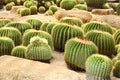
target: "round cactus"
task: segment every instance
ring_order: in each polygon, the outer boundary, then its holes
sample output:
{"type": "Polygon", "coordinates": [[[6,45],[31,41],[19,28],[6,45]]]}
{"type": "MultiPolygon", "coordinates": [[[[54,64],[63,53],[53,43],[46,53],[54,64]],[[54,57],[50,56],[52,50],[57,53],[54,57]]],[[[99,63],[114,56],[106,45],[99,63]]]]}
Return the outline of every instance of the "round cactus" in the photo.
{"type": "Polygon", "coordinates": [[[50,61],[50,60],[52,56],[52,51],[49,45],[48,44],[47,40],[43,38],[37,37],[37,36],[30,39],[30,43],[27,47],[26,56],[25,54],[26,58],[34,60],[42,61],[46,61],[44,62],[49,61],[50,61]]]}
{"type": "Polygon", "coordinates": [[[64,17],[60,19],[60,22],[65,23],[72,25],[75,25],[81,27],[83,23],[81,19],[74,17],[64,17]]]}
{"type": "Polygon", "coordinates": [[[62,0],[60,3],[60,7],[64,9],[69,10],[73,8],[77,3],[76,0],[62,0]]]}
{"type": "Polygon", "coordinates": [[[13,2],[16,4],[17,2],[17,0],[4,0],[4,3],[7,4],[13,2]]]}
{"type": "Polygon", "coordinates": [[[45,31],[46,31],[47,25],[51,22],[45,22],[41,25],[40,30],[45,31]]]}
{"type": "Polygon", "coordinates": [[[50,34],[46,32],[42,31],[38,30],[40,31],[34,30],[28,30],[24,33],[23,38],[23,45],[26,46],[30,43],[30,39],[35,36],[40,36],[38,37],[44,38],[48,40],[48,43],[52,49],[53,47],[52,38],[50,34]]]}
{"type": "Polygon", "coordinates": [[[74,37],[81,36],[82,38],[83,34],[83,33],[82,29],[76,26],[66,24],[62,23],[58,24],[52,29],[52,36],[53,42],[55,49],[60,51],[64,51],[64,49],[66,41],[74,37]]]}
{"type": "Polygon", "coordinates": [[[91,22],[84,24],[82,27],[85,33],[89,32],[87,31],[96,30],[100,30],[108,32],[111,34],[113,33],[112,27],[108,24],[107,23],[103,23],[96,21],[91,21],[91,22]]]}
{"type": "Polygon", "coordinates": [[[51,9],[54,14],[58,9],[59,8],[55,5],[51,5],[49,8],[50,11],[51,9]]]}
{"type": "Polygon", "coordinates": [[[81,10],[87,10],[87,5],[83,4],[77,4],[73,7],[78,9],[81,10]]]}
{"type": "Polygon", "coordinates": [[[13,6],[13,5],[9,3],[8,4],[7,3],[5,7],[6,9],[7,10],[11,10],[13,6]]]}
{"type": "Polygon", "coordinates": [[[32,29],[32,25],[28,24],[30,23],[25,23],[13,22],[14,23],[10,23],[5,26],[8,27],[13,27],[19,30],[21,32],[22,36],[26,30],[31,29],[32,29]]]}
{"type": "Polygon", "coordinates": [[[30,6],[31,15],[32,14],[37,14],[37,6],[30,6]]]}
{"type": "Polygon", "coordinates": [[[113,70],[113,75],[116,77],[120,78],[120,60],[119,60],[115,62],[115,66],[113,70]]]}
{"type": "Polygon", "coordinates": [[[47,31],[50,35],[52,31],[52,30],[57,23],[53,22],[52,22],[48,24],[46,28],[46,33],[47,31]]]}
{"type": "Polygon", "coordinates": [[[102,8],[102,5],[108,1],[106,0],[85,0],[88,6],[98,8],[102,8]]]}
{"type": "Polygon", "coordinates": [[[47,10],[45,13],[46,16],[50,15],[54,15],[53,14],[52,10],[47,10]]]}
{"type": "Polygon", "coordinates": [[[47,10],[46,9],[44,6],[40,6],[39,8],[39,12],[42,13],[43,13],[47,10]]]}
{"type": "Polygon", "coordinates": [[[103,31],[93,30],[91,31],[90,31],[85,35],[87,39],[91,40],[92,41],[97,45],[99,52],[100,53],[107,56],[112,57],[112,55],[116,55],[115,52],[115,43],[114,39],[111,34],[108,33],[103,31]]]}
{"type": "Polygon", "coordinates": [[[102,55],[96,54],[94,54],[88,58],[86,62],[86,66],[85,64],[86,68],[86,74],[87,72],[86,80],[112,80],[110,78],[110,74],[112,70],[112,61],[107,57],[102,55]]]}
{"type": "Polygon", "coordinates": [[[50,9],[48,8],[52,5],[50,1],[46,1],[45,4],[44,4],[47,9],[50,9]]]}
{"type": "Polygon", "coordinates": [[[120,15],[120,2],[116,7],[117,16],[118,15],[120,15]]]}
{"type": "Polygon", "coordinates": [[[20,15],[22,16],[26,16],[31,14],[31,12],[29,8],[24,8],[20,10],[20,15]]]}
{"type": "Polygon", "coordinates": [[[42,23],[40,20],[36,19],[29,19],[25,21],[29,23],[33,26],[33,29],[40,30],[40,25],[41,27],[42,23]]]}
{"type": "Polygon", "coordinates": [[[11,3],[14,7],[15,5],[15,3],[14,2],[10,2],[10,5],[11,3]]]}
{"type": "Polygon", "coordinates": [[[25,1],[23,5],[28,8],[30,8],[32,6],[37,6],[39,4],[35,1],[25,1]]]}
{"type": "Polygon", "coordinates": [[[65,46],[65,50],[64,55],[65,60],[68,66],[69,67],[73,69],[79,69],[77,70],[81,69],[79,70],[85,70],[85,63],[88,57],[92,55],[93,54],[94,54],[98,53],[98,49],[96,45],[91,41],[88,40],[84,38],[73,38],[69,40],[68,40],[65,46]]]}
{"type": "Polygon", "coordinates": [[[7,24],[13,21],[10,20],[8,19],[0,19],[0,27],[3,27],[7,24]]]}
{"type": "Polygon", "coordinates": [[[27,47],[23,46],[17,46],[13,48],[11,54],[13,56],[20,57],[21,58],[25,58],[26,51],[27,47]]]}
{"type": "Polygon", "coordinates": [[[110,9],[111,8],[109,4],[108,3],[104,3],[102,6],[103,9],[110,9]]]}
{"type": "Polygon", "coordinates": [[[22,36],[18,29],[10,27],[4,27],[0,28],[0,37],[8,37],[12,39],[14,41],[15,45],[16,47],[16,45],[20,45],[22,42],[22,36]]]}
{"type": "Polygon", "coordinates": [[[115,43],[118,44],[120,43],[120,29],[119,29],[113,34],[114,40],[115,38],[115,43]]]}
{"type": "Polygon", "coordinates": [[[0,56],[3,55],[10,55],[10,54],[12,50],[15,46],[13,40],[7,37],[0,37],[0,56]]]}

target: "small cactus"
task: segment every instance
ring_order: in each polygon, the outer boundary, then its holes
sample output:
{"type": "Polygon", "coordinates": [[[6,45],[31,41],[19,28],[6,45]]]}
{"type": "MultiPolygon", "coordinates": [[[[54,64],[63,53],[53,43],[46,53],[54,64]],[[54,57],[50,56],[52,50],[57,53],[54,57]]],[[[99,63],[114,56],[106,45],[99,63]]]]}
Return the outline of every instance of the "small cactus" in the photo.
{"type": "Polygon", "coordinates": [[[29,19],[25,21],[27,22],[33,26],[33,29],[40,30],[41,24],[42,26],[42,21],[41,21],[37,19],[29,19]]]}
{"type": "Polygon", "coordinates": [[[54,15],[53,14],[52,10],[47,10],[45,13],[46,16],[50,15],[54,15]]]}
{"type": "Polygon", "coordinates": [[[37,6],[30,6],[31,15],[32,14],[37,14],[37,6]]]}
{"type": "Polygon", "coordinates": [[[6,9],[7,10],[11,10],[13,6],[13,5],[9,3],[8,4],[7,3],[5,7],[6,9]]]}
{"type": "Polygon", "coordinates": [[[88,58],[86,62],[86,71],[87,75],[86,76],[86,80],[112,80],[110,78],[110,74],[112,70],[112,61],[107,57],[102,55],[96,54],[94,54],[88,58]]]}
{"type": "Polygon", "coordinates": [[[58,9],[59,8],[55,5],[51,5],[49,8],[50,11],[51,9],[54,14],[58,9]]]}
{"type": "Polygon", "coordinates": [[[45,31],[46,31],[47,25],[51,22],[45,22],[41,25],[40,30],[45,31]]]}
{"type": "Polygon", "coordinates": [[[9,19],[0,19],[0,27],[3,27],[7,24],[11,22],[13,22],[9,19]]]}
{"type": "Polygon", "coordinates": [[[37,6],[38,4],[38,2],[36,1],[25,1],[23,5],[28,8],[30,8],[32,6],[37,6]]]}
{"type": "Polygon", "coordinates": [[[10,54],[12,50],[15,46],[13,40],[7,37],[0,37],[0,56],[3,55],[10,55],[10,54]]]}
{"type": "Polygon", "coordinates": [[[39,13],[44,13],[46,10],[47,9],[43,6],[40,6],[39,9],[39,13]]]}
{"type": "Polygon", "coordinates": [[[81,10],[87,10],[87,5],[83,4],[77,4],[73,7],[78,9],[81,10]]]}
{"type": "Polygon", "coordinates": [[[20,57],[21,58],[25,58],[26,51],[27,47],[23,46],[17,46],[13,48],[11,54],[13,56],[20,57]]]}
{"type": "Polygon", "coordinates": [[[48,44],[47,40],[43,38],[37,37],[37,36],[30,39],[30,43],[27,47],[26,55],[25,55],[27,59],[29,59],[41,61],[44,61],[47,62],[45,61],[49,62],[52,56],[52,51],[49,45],[48,44]]]}
{"type": "Polygon", "coordinates": [[[69,67],[73,69],[84,70],[85,70],[85,63],[88,57],[92,55],[93,54],[94,54],[98,53],[98,49],[96,45],[91,41],[88,40],[84,38],[73,38],[71,39],[66,42],[64,56],[66,62],[68,66],[69,67]]]}
{"type": "Polygon", "coordinates": [[[115,43],[118,44],[120,43],[120,29],[119,29],[113,34],[114,40],[115,38],[115,43]]]}
{"type": "Polygon", "coordinates": [[[31,12],[29,8],[23,8],[22,10],[21,8],[20,15],[22,16],[26,16],[31,14],[31,12]]]}

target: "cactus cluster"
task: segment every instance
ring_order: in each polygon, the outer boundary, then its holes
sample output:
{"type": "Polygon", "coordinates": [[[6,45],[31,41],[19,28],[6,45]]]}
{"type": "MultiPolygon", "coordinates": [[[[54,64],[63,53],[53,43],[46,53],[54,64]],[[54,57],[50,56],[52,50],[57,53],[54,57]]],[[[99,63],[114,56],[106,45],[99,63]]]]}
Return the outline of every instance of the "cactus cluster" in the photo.
{"type": "Polygon", "coordinates": [[[26,58],[30,59],[35,60],[41,61],[50,62],[50,60],[52,56],[52,51],[49,45],[48,44],[47,40],[45,38],[41,38],[36,36],[30,39],[30,43],[27,47],[26,55],[25,53],[26,58]]]}
{"type": "Polygon", "coordinates": [[[97,30],[93,30],[91,31],[90,31],[85,35],[87,39],[88,39],[92,41],[97,45],[99,52],[100,53],[107,56],[112,57],[112,55],[115,55],[115,42],[113,36],[107,32],[97,30]]]}
{"type": "Polygon", "coordinates": [[[64,49],[66,41],[74,37],[81,36],[83,36],[83,32],[82,29],[74,25],[75,26],[63,23],[61,23],[56,25],[55,26],[52,30],[52,35],[51,33],[53,41],[53,42],[55,49],[60,51],[64,51],[64,49]]]}
{"type": "Polygon", "coordinates": [[[27,22],[33,26],[33,29],[40,30],[41,24],[42,26],[42,21],[41,21],[38,19],[27,19],[26,22],[27,22]]]}
{"type": "Polygon", "coordinates": [[[69,40],[68,40],[65,46],[65,50],[64,55],[65,60],[68,66],[69,67],[73,69],[79,69],[77,70],[81,69],[79,70],[85,70],[85,63],[88,57],[92,55],[93,54],[94,54],[98,53],[98,49],[96,45],[91,41],[88,40],[84,38],[73,38],[69,40]]]}
{"type": "Polygon", "coordinates": [[[0,56],[3,55],[10,55],[10,54],[12,50],[15,46],[13,40],[7,37],[0,37],[0,56]]]}
{"type": "Polygon", "coordinates": [[[45,14],[46,16],[51,15],[53,15],[52,9],[51,11],[50,9],[46,11],[45,14]]]}
{"type": "Polygon", "coordinates": [[[118,44],[120,43],[120,29],[119,29],[113,34],[114,40],[115,38],[115,43],[118,44]]]}
{"type": "Polygon", "coordinates": [[[9,4],[6,4],[5,8],[7,9],[5,10],[11,10],[13,6],[11,3],[7,3],[9,4]]]}
{"type": "Polygon", "coordinates": [[[11,22],[13,22],[9,19],[0,19],[0,27],[3,27],[7,24],[11,22]]]}
{"type": "Polygon", "coordinates": [[[96,54],[94,54],[88,58],[86,62],[86,66],[85,64],[86,68],[86,71],[87,75],[86,76],[86,80],[112,80],[110,78],[110,74],[112,70],[112,61],[107,57],[102,55],[96,54]]]}

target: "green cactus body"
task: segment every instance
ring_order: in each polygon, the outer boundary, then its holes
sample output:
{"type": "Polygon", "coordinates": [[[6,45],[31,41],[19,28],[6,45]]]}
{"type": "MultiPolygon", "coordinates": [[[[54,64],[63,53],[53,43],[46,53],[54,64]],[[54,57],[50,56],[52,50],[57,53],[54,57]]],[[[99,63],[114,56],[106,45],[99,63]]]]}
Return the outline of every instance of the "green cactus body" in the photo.
{"type": "Polygon", "coordinates": [[[15,46],[13,40],[7,37],[0,37],[0,56],[3,55],[10,55],[10,54],[12,50],[15,46]]]}
{"type": "Polygon", "coordinates": [[[59,8],[55,5],[52,5],[49,7],[50,11],[51,9],[54,14],[58,9],[59,8]]]}
{"type": "Polygon", "coordinates": [[[87,39],[91,40],[92,41],[97,45],[99,52],[100,53],[107,56],[112,57],[112,55],[116,55],[115,52],[115,43],[114,39],[111,34],[108,33],[103,31],[93,30],[91,31],[90,31],[85,35],[87,39]]]}
{"type": "Polygon", "coordinates": [[[17,0],[4,0],[4,3],[7,4],[13,2],[16,4],[17,4],[17,0]]]}
{"type": "Polygon", "coordinates": [[[109,4],[108,3],[104,3],[102,6],[103,9],[110,9],[111,8],[109,4]]]}
{"type": "Polygon", "coordinates": [[[20,10],[20,15],[22,16],[26,16],[31,14],[31,12],[29,8],[24,8],[20,10]]]}
{"type": "Polygon", "coordinates": [[[38,37],[44,38],[48,40],[48,43],[53,50],[52,36],[51,38],[51,35],[49,33],[42,31],[32,30],[28,30],[24,33],[23,38],[23,45],[26,46],[30,43],[30,39],[35,36],[40,36],[38,37]]]}
{"type": "Polygon", "coordinates": [[[31,25],[28,23],[24,23],[12,22],[14,23],[10,23],[5,26],[8,27],[13,27],[19,30],[21,32],[22,36],[26,30],[31,29],[32,29],[32,25],[31,25]]]}
{"type": "Polygon", "coordinates": [[[43,13],[47,10],[46,9],[44,6],[40,6],[39,8],[39,12],[42,13],[43,13]]]}
{"type": "Polygon", "coordinates": [[[102,55],[96,54],[95,54],[91,56],[87,59],[86,63],[85,67],[86,65],[86,71],[87,75],[86,76],[86,80],[112,80],[110,78],[110,74],[112,70],[112,61],[107,57],[102,55]]]}
{"type": "Polygon", "coordinates": [[[82,27],[85,33],[86,33],[92,30],[100,30],[108,32],[111,34],[113,33],[112,27],[108,24],[107,23],[103,23],[96,21],[91,21],[91,22],[84,24],[82,27]]]}
{"type": "Polygon", "coordinates": [[[120,43],[120,29],[116,31],[113,35],[114,39],[115,39],[115,43],[118,44],[120,43]]]}
{"type": "Polygon", "coordinates": [[[118,60],[117,62],[116,60],[115,66],[113,70],[113,75],[116,77],[120,78],[120,60],[118,60]]]}
{"type": "Polygon", "coordinates": [[[8,37],[12,39],[14,41],[15,45],[16,47],[16,45],[20,45],[22,42],[22,36],[18,29],[10,27],[4,27],[0,28],[0,37],[8,37]]]}
{"type": "Polygon", "coordinates": [[[83,36],[83,32],[82,29],[76,26],[66,24],[62,23],[60,23],[56,25],[52,30],[52,36],[53,42],[55,49],[60,51],[64,51],[66,41],[74,37],[79,37],[77,36],[82,37],[83,36]]]}
{"type": "Polygon", "coordinates": [[[10,2],[11,5],[12,3],[12,6],[15,6],[15,3],[14,2],[10,2]]]}
{"type": "Polygon", "coordinates": [[[0,19],[0,27],[3,27],[7,24],[11,22],[11,20],[7,19],[0,19]]]}
{"type": "Polygon", "coordinates": [[[120,15],[120,2],[116,7],[117,16],[118,15],[120,15]]]}
{"type": "Polygon", "coordinates": [[[87,10],[87,5],[83,4],[77,4],[73,7],[78,9],[81,10],[87,10]]]}
{"type": "Polygon", "coordinates": [[[45,22],[41,25],[40,30],[45,31],[46,31],[47,25],[51,22],[45,22]]]}
{"type": "Polygon", "coordinates": [[[69,67],[73,69],[79,69],[77,70],[81,69],[79,70],[85,70],[85,63],[88,57],[92,55],[93,54],[94,54],[98,53],[98,49],[96,45],[91,41],[88,40],[84,38],[73,38],[69,40],[68,40],[65,46],[65,50],[64,55],[65,60],[68,66],[69,67]]]}
{"type": "Polygon", "coordinates": [[[20,57],[21,58],[25,58],[25,54],[26,54],[27,47],[23,46],[17,46],[13,48],[11,54],[13,56],[20,57]]]}
{"type": "Polygon", "coordinates": [[[31,15],[32,14],[37,14],[37,6],[30,6],[31,15]]]}
{"type": "Polygon", "coordinates": [[[11,10],[13,6],[13,5],[9,3],[8,4],[7,3],[5,7],[6,9],[7,10],[11,10]]]}
{"type": "Polygon", "coordinates": [[[37,19],[29,19],[25,21],[29,23],[33,26],[33,29],[40,30],[41,24],[42,26],[42,21],[41,21],[37,19]]]}
{"type": "Polygon", "coordinates": [[[45,13],[46,16],[50,15],[54,15],[53,14],[52,10],[47,10],[45,13]]]}
{"type": "Polygon", "coordinates": [[[50,1],[46,1],[44,5],[48,10],[51,5],[52,5],[50,1]]]}
{"type": "Polygon", "coordinates": [[[60,7],[64,9],[69,10],[73,8],[77,3],[76,0],[62,0],[60,3],[60,7]]]}
{"type": "Polygon", "coordinates": [[[115,49],[117,53],[120,53],[120,44],[116,44],[118,45],[115,45],[115,49]]]}
{"type": "Polygon", "coordinates": [[[52,30],[57,23],[53,22],[52,22],[48,24],[46,28],[46,33],[47,31],[50,35],[52,31],[52,30]]]}
{"type": "Polygon", "coordinates": [[[26,56],[26,58],[28,58],[28,59],[32,59],[32,60],[38,60],[38,61],[50,61],[51,57],[52,57],[52,51],[49,45],[45,42],[44,41],[46,40],[47,41],[46,39],[43,38],[40,38],[40,37],[33,37],[33,38],[31,38],[30,43],[27,47],[26,55],[25,56],[26,56]],[[44,41],[41,41],[41,39],[44,40],[44,41]],[[33,40],[32,39],[33,39],[33,40]],[[32,40],[32,41],[31,40],[32,40]]]}
{"type": "Polygon", "coordinates": [[[81,19],[74,17],[64,17],[60,19],[61,24],[62,23],[66,23],[71,25],[75,25],[81,27],[83,23],[81,19]]]}

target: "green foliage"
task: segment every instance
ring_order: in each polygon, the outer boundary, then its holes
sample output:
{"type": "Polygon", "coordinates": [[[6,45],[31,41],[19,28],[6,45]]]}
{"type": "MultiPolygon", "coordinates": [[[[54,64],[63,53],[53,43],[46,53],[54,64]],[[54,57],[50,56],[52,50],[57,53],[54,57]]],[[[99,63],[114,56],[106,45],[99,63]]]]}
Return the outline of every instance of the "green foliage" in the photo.
{"type": "Polygon", "coordinates": [[[115,38],[115,43],[118,44],[120,43],[120,29],[119,29],[113,34],[114,40],[115,38]]]}
{"type": "Polygon", "coordinates": [[[49,8],[50,11],[51,9],[54,14],[58,9],[59,8],[55,5],[51,5],[49,8]]]}
{"type": "Polygon", "coordinates": [[[42,13],[44,13],[46,10],[44,6],[40,6],[39,8],[39,12],[42,13]]]}
{"type": "Polygon", "coordinates": [[[120,2],[116,7],[117,16],[118,15],[120,15],[120,2]]]}
{"type": "Polygon", "coordinates": [[[19,30],[21,32],[22,36],[26,30],[31,29],[32,29],[32,25],[31,25],[28,23],[24,23],[20,22],[22,23],[18,22],[12,22],[14,23],[10,23],[5,26],[8,27],[13,27],[19,30]]]}
{"type": "Polygon", "coordinates": [[[45,13],[45,15],[49,16],[47,15],[53,15],[53,14],[52,10],[47,10],[45,13]]]}
{"type": "Polygon", "coordinates": [[[116,60],[115,66],[113,70],[113,75],[116,77],[120,78],[120,60],[118,60],[117,62],[116,60]]]}
{"type": "Polygon", "coordinates": [[[13,6],[13,5],[9,3],[8,4],[7,3],[5,7],[6,9],[7,10],[11,10],[13,6]]]}
{"type": "Polygon", "coordinates": [[[64,56],[66,62],[68,66],[69,67],[73,69],[84,69],[85,71],[85,63],[88,57],[92,55],[93,54],[94,54],[98,53],[98,49],[96,45],[91,41],[88,40],[84,38],[73,38],[71,39],[66,42],[64,56]]]}
{"type": "Polygon", "coordinates": [[[62,0],[60,3],[60,7],[64,9],[69,10],[73,8],[77,3],[76,0],[62,0]]]}
{"type": "Polygon", "coordinates": [[[91,56],[87,59],[86,64],[86,70],[87,74],[86,78],[88,78],[85,80],[112,80],[110,78],[110,74],[112,70],[112,61],[107,57],[102,55],[96,54],[95,54],[91,56]]]}
{"type": "Polygon", "coordinates": [[[0,56],[3,55],[10,55],[11,52],[15,45],[14,44],[13,40],[7,37],[0,37],[0,56]]]}
{"type": "Polygon", "coordinates": [[[24,33],[23,38],[23,45],[26,46],[30,43],[30,39],[35,36],[40,36],[38,37],[44,38],[48,40],[48,43],[52,49],[53,47],[52,39],[51,35],[46,32],[42,31],[38,30],[40,31],[36,30],[30,29],[32,30],[28,30],[24,33]]]}
{"type": "Polygon", "coordinates": [[[23,46],[17,46],[13,48],[11,54],[13,56],[20,57],[21,58],[25,58],[26,51],[27,47],[23,46]]]}
{"type": "Polygon", "coordinates": [[[85,33],[86,33],[92,30],[99,30],[109,32],[111,35],[113,32],[112,27],[108,24],[103,22],[93,21],[90,22],[85,24],[82,26],[82,27],[85,33]]]}
{"type": "Polygon", "coordinates": [[[37,14],[37,6],[30,6],[31,15],[32,14],[37,14]]]}
{"type": "Polygon", "coordinates": [[[82,20],[76,17],[64,17],[60,19],[60,22],[65,23],[72,25],[75,25],[81,27],[83,23],[82,20]]]}
{"type": "Polygon", "coordinates": [[[87,5],[83,4],[77,4],[73,7],[78,9],[81,10],[87,10],[87,5]]]}
{"type": "Polygon", "coordinates": [[[115,42],[113,36],[107,32],[95,30],[91,30],[93,31],[90,31],[85,35],[88,40],[89,38],[89,40],[94,42],[97,46],[100,54],[106,55],[107,56],[112,57],[112,55],[115,55],[115,42]]]}
{"type": "Polygon", "coordinates": [[[64,51],[65,45],[65,44],[67,41],[68,40],[74,37],[79,37],[77,36],[82,37],[83,36],[83,32],[82,29],[74,25],[71,25],[63,23],[60,23],[56,25],[55,26],[52,30],[52,36],[54,47],[55,49],[60,51],[64,51]]]}
{"type": "Polygon", "coordinates": [[[8,37],[12,39],[14,41],[15,45],[16,47],[16,45],[20,45],[22,42],[22,36],[18,29],[10,27],[4,27],[0,28],[0,37],[8,37]]]}
{"type": "Polygon", "coordinates": [[[52,56],[52,51],[49,45],[46,43],[48,41],[46,39],[38,37],[34,37],[30,39],[30,43],[27,47],[26,56],[25,54],[26,58],[34,60],[43,61],[50,61],[50,60],[52,56]]]}
{"type": "Polygon", "coordinates": [[[41,24],[42,26],[42,21],[41,21],[38,19],[29,19],[25,21],[27,22],[33,26],[33,29],[40,30],[41,24]]]}
{"type": "Polygon", "coordinates": [[[20,15],[22,16],[26,16],[31,14],[31,12],[29,8],[24,8],[20,10],[20,15]]]}
{"type": "Polygon", "coordinates": [[[7,24],[11,22],[13,22],[9,19],[0,19],[0,27],[3,27],[7,24]]]}

